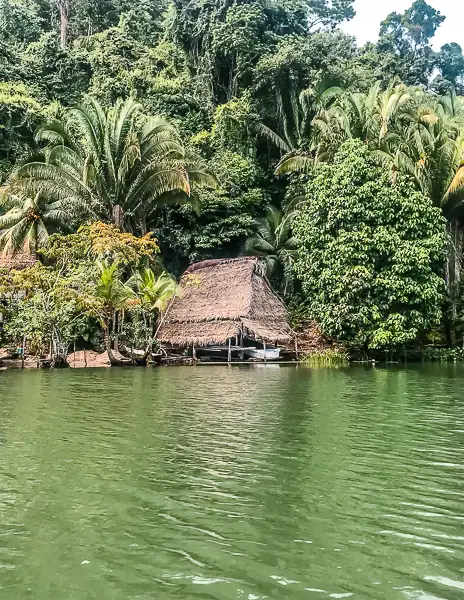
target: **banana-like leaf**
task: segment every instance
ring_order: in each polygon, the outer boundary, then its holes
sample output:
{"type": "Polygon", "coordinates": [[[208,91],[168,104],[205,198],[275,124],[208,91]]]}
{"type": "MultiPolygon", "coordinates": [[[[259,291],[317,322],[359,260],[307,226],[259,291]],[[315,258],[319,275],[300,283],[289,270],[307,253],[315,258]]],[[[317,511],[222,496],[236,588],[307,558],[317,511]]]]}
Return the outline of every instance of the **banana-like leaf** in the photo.
{"type": "Polygon", "coordinates": [[[276,146],[285,152],[290,152],[291,148],[287,142],[281,137],[276,133],[262,123],[255,124],[255,128],[258,134],[266,138],[272,142],[276,146]]]}
{"type": "Polygon", "coordinates": [[[284,156],[278,164],[275,169],[275,175],[281,175],[287,173],[298,172],[307,173],[311,172],[314,165],[314,159],[308,156],[291,154],[292,155],[284,156]]]}

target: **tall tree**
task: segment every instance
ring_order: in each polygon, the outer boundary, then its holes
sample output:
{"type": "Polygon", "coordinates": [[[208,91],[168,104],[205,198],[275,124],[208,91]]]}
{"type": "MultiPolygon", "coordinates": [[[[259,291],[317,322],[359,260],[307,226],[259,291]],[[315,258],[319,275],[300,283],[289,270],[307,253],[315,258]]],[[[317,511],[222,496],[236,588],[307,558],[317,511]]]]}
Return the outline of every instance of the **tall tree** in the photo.
{"type": "Polygon", "coordinates": [[[398,77],[407,85],[428,84],[431,75],[436,65],[436,56],[431,47],[430,42],[438,29],[445,19],[443,15],[424,0],[417,0],[403,14],[392,13],[382,22],[377,47],[380,54],[384,56],[382,66],[388,73],[391,78],[398,77]]]}
{"type": "Polygon", "coordinates": [[[147,232],[147,222],[155,207],[163,203],[195,201],[190,192],[192,182],[216,187],[216,180],[195,161],[185,150],[174,126],[162,117],[143,117],[140,104],[131,99],[120,101],[106,111],[95,101],[91,99],[85,104],[69,110],[65,114],[62,121],[53,122],[39,129],[37,139],[48,143],[42,160],[29,162],[19,167],[12,176],[11,186],[34,191],[54,199],[72,199],[75,205],[81,204],[83,215],[90,214],[123,228],[147,232]]]}
{"type": "Polygon", "coordinates": [[[261,58],[270,57],[278,43],[299,35],[304,38],[320,29],[334,27],[341,22],[354,16],[353,0],[181,0],[174,0],[175,12],[169,31],[172,39],[186,51],[194,71],[197,84],[197,93],[211,103],[225,102],[253,83],[253,67],[261,58]]]}
{"type": "Polygon", "coordinates": [[[302,0],[304,1],[299,3],[305,5],[308,13],[308,25],[310,30],[321,27],[334,27],[347,20],[351,20],[356,15],[353,5],[355,0],[302,0]]]}
{"type": "Polygon", "coordinates": [[[445,95],[454,89],[462,93],[464,90],[464,55],[461,46],[457,42],[443,45],[437,56],[436,63],[438,69],[441,77],[437,77],[434,81],[434,87],[438,92],[442,91],[445,95]]]}
{"type": "Polygon", "coordinates": [[[56,4],[59,11],[60,17],[60,39],[61,47],[65,49],[67,42],[68,33],[70,14],[70,0],[56,0],[56,4]]]}
{"type": "Polygon", "coordinates": [[[332,164],[319,165],[306,190],[306,201],[294,222],[294,231],[299,245],[295,269],[310,307],[310,314],[328,334],[351,343],[365,350],[369,348],[391,348],[415,340],[420,332],[440,320],[443,289],[443,281],[440,275],[443,263],[446,240],[444,219],[437,208],[405,179],[399,178],[393,183],[380,160],[371,156],[368,147],[359,140],[351,140],[342,145],[332,164]]]}

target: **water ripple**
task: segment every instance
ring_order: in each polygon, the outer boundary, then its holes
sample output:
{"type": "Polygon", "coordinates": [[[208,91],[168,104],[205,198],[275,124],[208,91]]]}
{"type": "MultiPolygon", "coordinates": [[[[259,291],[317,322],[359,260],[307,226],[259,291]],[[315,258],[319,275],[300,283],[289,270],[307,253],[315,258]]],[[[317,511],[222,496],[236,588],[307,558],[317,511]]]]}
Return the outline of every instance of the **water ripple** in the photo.
{"type": "Polygon", "coordinates": [[[233,367],[75,371],[67,372],[3,372],[0,377],[0,596],[2,600],[107,599],[111,600],[246,599],[352,598],[356,600],[454,600],[462,597],[464,564],[464,404],[461,398],[464,369],[457,366],[378,369],[353,368],[334,371],[287,367],[257,368],[233,367]]]}

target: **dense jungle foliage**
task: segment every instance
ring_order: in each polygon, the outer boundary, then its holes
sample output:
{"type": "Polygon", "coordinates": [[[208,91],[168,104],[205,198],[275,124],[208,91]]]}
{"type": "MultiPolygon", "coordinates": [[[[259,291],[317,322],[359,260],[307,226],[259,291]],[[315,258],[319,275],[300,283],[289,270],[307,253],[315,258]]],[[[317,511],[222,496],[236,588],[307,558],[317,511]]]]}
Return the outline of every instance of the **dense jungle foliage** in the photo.
{"type": "Polygon", "coordinates": [[[359,48],[338,26],[355,15],[352,0],[0,0],[0,240],[4,255],[28,252],[40,258],[40,263],[21,272],[5,271],[0,284],[8,301],[4,341],[16,343],[26,335],[42,353],[50,346],[53,355],[63,357],[73,340],[99,336],[109,350],[120,337],[137,348],[153,348],[159,317],[177,290],[174,280],[193,261],[255,253],[263,257],[270,277],[300,322],[315,320],[327,334],[366,353],[369,349],[402,348],[408,344],[463,345],[461,272],[464,186],[464,54],[457,42],[432,50],[433,37],[445,18],[424,0],[417,0],[403,14],[391,13],[379,26],[379,42],[359,48]]]}

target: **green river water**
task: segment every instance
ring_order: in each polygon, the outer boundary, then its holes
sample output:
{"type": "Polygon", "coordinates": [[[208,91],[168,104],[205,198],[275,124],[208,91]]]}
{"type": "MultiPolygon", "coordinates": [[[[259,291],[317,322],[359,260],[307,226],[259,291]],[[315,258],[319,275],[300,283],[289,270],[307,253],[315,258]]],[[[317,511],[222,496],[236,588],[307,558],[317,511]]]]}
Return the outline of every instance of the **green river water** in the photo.
{"type": "Polygon", "coordinates": [[[339,370],[316,370],[291,366],[253,366],[0,372],[0,600],[71,600],[305,599],[352,598],[356,600],[455,600],[464,598],[464,367],[454,365],[380,368],[353,367],[339,370]]]}

